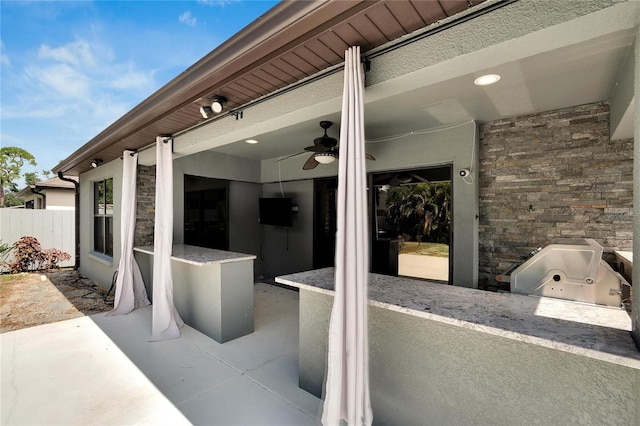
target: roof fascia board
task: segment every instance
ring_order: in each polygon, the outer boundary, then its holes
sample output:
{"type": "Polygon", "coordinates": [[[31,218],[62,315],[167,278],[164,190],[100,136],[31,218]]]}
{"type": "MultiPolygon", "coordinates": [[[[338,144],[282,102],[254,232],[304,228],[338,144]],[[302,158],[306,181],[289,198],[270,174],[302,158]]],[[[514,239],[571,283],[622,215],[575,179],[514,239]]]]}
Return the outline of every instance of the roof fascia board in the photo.
{"type": "MultiPolygon", "coordinates": [[[[378,2],[347,2],[323,0],[314,2],[298,1],[280,3],[210,53],[139,104],[53,168],[53,173],[64,172],[102,150],[115,140],[121,140],[134,132],[171,113],[198,98],[206,90],[204,82],[207,78],[236,61],[241,65],[239,59],[251,52],[261,49],[265,51],[265,56],[272,53],[265,49],[265,43],[271,42],[270,46],[288,44],[304,35],[313,35],[314,29],[309,30],[308,19],[325,23],[330,21],[329,16],[334,18],[353,14],[354,5],[362,4],[368,8],[378,2]],[[288,43],[284,43],[278,36],[292,38],[288,43]],[[195,89],[198,95],[192,94],[195,89]]],[[[363,6],[356,8],[360,11],[363,6]]]]}

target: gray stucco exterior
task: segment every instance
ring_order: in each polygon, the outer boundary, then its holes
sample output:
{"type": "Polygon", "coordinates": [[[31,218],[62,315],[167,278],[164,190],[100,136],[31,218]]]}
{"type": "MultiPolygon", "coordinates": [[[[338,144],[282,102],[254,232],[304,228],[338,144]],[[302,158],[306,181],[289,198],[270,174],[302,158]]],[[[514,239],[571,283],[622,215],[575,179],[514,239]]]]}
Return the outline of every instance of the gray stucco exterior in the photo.
{"type": "MultiPolygon", "coordinates": [[[[342,72],[335,72],[251,107],[242,120],[224,119],[177,134],[174,139],[174,242],[183,241],[183,184],[185,174],[231,180],[232,219],[230,235],[230,249],[259,255],[265,241],[271,253],[277,252],[282,256],[259,257],[256,263],[256,276],[286,273],[310,268],[312,252],[309,242],[313,236],[311,217],[313,178],[336,175],[336,167],[325,167],[306,172],[301,171],[301,158],[277,163],[272,159],[260,161],[237,157],[214,151],[219,147],[248,138],[339,112],[343,77],[342,72]],[[257,221],[256,197],[278,194],[280,181],[286,193],[295,194],[300,200],[299,226],[290,237],[288,250],[279,251],[286,235],[278,230],[268,230],[263,238],[257,221]]],[[[492,13],[378,56],[372,53],[371,71],[367,74],[366,105],[413,95],[412,91],[419,82],[427,81],[431,84],[462,75],[466,70],[465,64],[487,63],[487,66],[525,59],[543,52],[551,47],[558,49],[586,41],[600,33],[621,31],[635,26],[638,39],[636,3],[632,2],[547,0],[543,2],[519,1],[492,13]],[[594,30],[588,34],[579,29],[586,23],[594,30]],[[504,23],[499,30],[487,31],[496,22],[504,23]],[[540,37],[547,41],[547,46],[534,42],[540,37]]],[[[480,125],[490,129],[496,122],[481,123],[464,114],[455,116],[458,124],[442,126],[437,119],[436,110],[442,106],[428,104],[429,119],[423,126],[434,131],[424,135],[413,135],[394,142],[368,143],[367,150],[379,160],[367,164],[369,173],[444,165],[452,165],[454,172],[453,199],[453,284],[461,286],[478,287],[479,272],[489,276],[506,263],[481,271],[479,255],[490,244],[481,239],[479,227],[480,193],[484,190],[479,160],[484,141],[480,141],[480,125]],[[472,184],[461,182],[455,173],[464,167],[475,171],[472,184]]],[[[119,214],[122,167],[119,159],[81,175],[81,255],[82,273],[108,288],[120,255],[119,214]],[[92,254],[92,182],[106,177],[114,177],[114,258],[110,259],[92,254]]],[[[614,208],[633,210],[633,221],[625,220],[615,225],[615,232],[640,235],[640,142],[640,89],[638,83],[640,72],[640,47],[636,40],[628,63],[620,77],[622,87],[634,87],[635,117],[633,151],[633,198],[614,208]]],[[[623,120],[630,99],[627,93],[618,92],[612,99],[598,99],[611,104],[610,136],[599,135],[598,144],[608,144],[623,120]]],[[[640,329],[640,292],[634,292],[633,322],[636,338],[640,329]]],[[[523,100],[537,103],[541,115],[561,107],[542,99],[523,100]]],[[[140,164],[145,167],[153,165],[155,158],[154,148],[140,152],[140,164]]],[[[570,109],[595,103],[577,96],[570,109]]],[[[632,248],[637,257],[640,252],[640,241],[635,237],[632,248]]],[[[515,113],[504,119],[517,116],[521,122],[531,118],[530,114],[519,115],[515,113]]],[[[524,151],[534,165],[537,157],[530,151],[524,151]]],[[[499,212],[487,220],[503,220],[499,212]]],[[[640,283],[640,268],[636,268],[635,281],[640,283]]],[[[485,173],[497,164],[484,164],[485,173]]],[[[590,154],[589,147],[584,147],[585,156],[590,154]]],[[[627,178],[624,190],[630,191],[627,178]]]]}

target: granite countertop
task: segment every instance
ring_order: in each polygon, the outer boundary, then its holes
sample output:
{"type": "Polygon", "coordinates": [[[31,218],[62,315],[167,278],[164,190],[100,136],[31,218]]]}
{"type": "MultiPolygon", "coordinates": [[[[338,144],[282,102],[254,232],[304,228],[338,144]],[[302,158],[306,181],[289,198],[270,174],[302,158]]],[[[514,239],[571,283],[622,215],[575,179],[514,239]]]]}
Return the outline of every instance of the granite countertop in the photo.
{"type": "MultiPolygon", "coordinates": [[[[631,337],[631,319],[626,310],[557,299],[506,293],[497,293],[399,277],[369,274],[369,304],[414,316],[454,325],[524,342],[616,363],[640,370],[640,353],[636,348],[631,337]]],[[[329,295],[334,295],[334,268],[326,268],[277,277],[275,282],[329,295]]]]}
{"type": "MultiPolygon", "coordinates": [[[[181,244],[177,244],[172,246],[172,259],[182,262],[199,266],[203,266],[215,264],[252,260],[256,259],[256,255],[245,254],[207,248],[181,244]]],[[[154,250],[153,246],[143,246],[141,247],[135,247],[134,250],[144,253],[154,255],[154,250]]]]}
{"type": "Polygon", "coordinates": [[[614,252],[617,256],[621,257],[630,262],[633,263],[633,252],[629,251],[614,251],[614,252]]]}

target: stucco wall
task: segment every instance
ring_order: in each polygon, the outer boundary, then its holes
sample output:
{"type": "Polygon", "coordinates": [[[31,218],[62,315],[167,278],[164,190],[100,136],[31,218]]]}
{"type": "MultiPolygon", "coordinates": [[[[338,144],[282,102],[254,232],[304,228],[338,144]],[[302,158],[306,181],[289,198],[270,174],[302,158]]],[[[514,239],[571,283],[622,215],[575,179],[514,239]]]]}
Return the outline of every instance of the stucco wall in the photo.
{"type": "Polygon", "coordinates": [[[80,258],[80,271],[83,275],[99,284],[105,289],[109,289],[113,275],[118,266],[121,250],[120,230],[121,224],[120,216],[122,193],[122,160],[117,159],[85,173],[80,176],[80,258]],[[114,202],[113,227],[113,258],[98,254],[93,252],[93,182],[113,177],[113,198],[114,202]]]}
{"type": "Polygon", "coordinates": [[[75,192],[73,189],[69,190],[59,189],[46,189],[46,210],[75,210],[75,192]]]}
{"type": "MultiPolygon", "coordinates": [[[[251,254],[258,256],[261,248],[259,237],[261,233],[260,225],[258,221],[259,214],[258,209],[258,200],[262,193],[262,185],[256,183],[232,181],[229,184],[229,250],[235,252],[251,254]]],[[[257,258],[254,262],[254,277],[257,278],[263,274],[262,268],[262,264],[257,258]]]]}
{"type": "MultiPolygon", "coordinates": [[[[535,341],[528,343],[393,311],[369,305],[369,356],[371,401],[375,425],[575,425],[640,425],[636,414],[640,385],[640,372],[634,368],[536,345],[535,341]]],[[[334,297],[302,289],[300,295],[300,336],[300,386],[321,397],[326,365],[329,318],[334,297]]]]}
{"type": "Polygon", "coordinates": [[[613,141],[609,139],[609,103],[596,103],[527,116],[523,116],[491,122],[481,126],[480,145],[480,279],[493,280],[494,275],[500,273],[538,247],[547,245],[559,239],[593,238],[607,250],[631,250],[633,238],[633,139],[613,141]]]}
{"type": "MultiPolygon", "coordinates": [[[[262,266],[263,276],[268,277],[274,277],[280,275],[313,269],[313,228],[314,206],[314,191],[313,180],[307,180],[287,182],[282,182],[282,191],[285,197],[291,197],[294,205],[298,205],[300,212],[293,214],[293,225],[289,228],[280,227],[269,225],[261,225],[262,250],[258,259],[262,266]]],[[[263,185],[263,197],[282,197],[280,184],[274,183],[263,185]]]]}
{"type": "MultiPolygon", "coordinates": [[[[477,175],[478,151],[476,123],[468,122],[430,130],[427,134],[412,135],[389,142],[366,143],[366,151],[378,160],[366,162],[367,173],[406,170],[451,164],[453,168],[452,195],[453,239],[452,254],[454,263],[452,284],[460,286],[477,287],[478,255],[478,222],[476,217],[478,210],[478,180],[477,175]],[[474,172],[469,178],[463,179],[458,175],[459,169],[470,169],[474,172]]],[[[262,161],[261,178],[262,182],[275,182],[279,180],[310,179],[318,177],[336,176],[338,167],[336,162],[327,166],[318,166],[315,170],[303,171],[300,158],[278,162],[271,160],[262,161]]]]}

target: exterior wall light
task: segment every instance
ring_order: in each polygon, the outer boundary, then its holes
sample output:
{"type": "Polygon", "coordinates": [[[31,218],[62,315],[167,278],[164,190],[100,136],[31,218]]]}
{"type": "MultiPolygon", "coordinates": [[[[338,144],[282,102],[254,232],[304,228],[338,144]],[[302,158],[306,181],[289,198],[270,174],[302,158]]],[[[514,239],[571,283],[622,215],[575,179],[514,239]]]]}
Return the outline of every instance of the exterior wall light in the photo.
{"type": "Polygon", "coordinates": [[[101,159],[94,159],[93,161],[92,159],[91,166],[92,168],[96,168],[104,161],[101,159]]]}
{"type": "Polygon", "coordinates": [[[224,106],[227,102],[226,98],[222,96],[214,96],[211,101],[211,109],[213,113],[218,114],[222,112],[224,106]]]}
{"type": "Polygon", "coordinates": [[[203,106],[200,108],[200,112],[203,118],[205,119],[209,118],[209,116],[213,114],[213,111],[211,107],[209,106],[203,106]]]}

